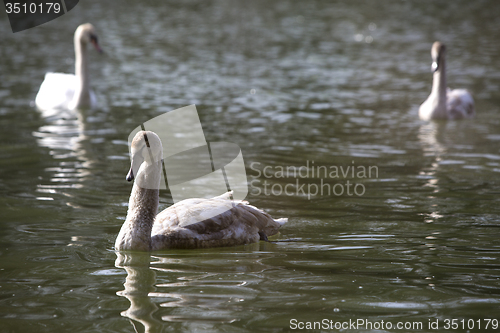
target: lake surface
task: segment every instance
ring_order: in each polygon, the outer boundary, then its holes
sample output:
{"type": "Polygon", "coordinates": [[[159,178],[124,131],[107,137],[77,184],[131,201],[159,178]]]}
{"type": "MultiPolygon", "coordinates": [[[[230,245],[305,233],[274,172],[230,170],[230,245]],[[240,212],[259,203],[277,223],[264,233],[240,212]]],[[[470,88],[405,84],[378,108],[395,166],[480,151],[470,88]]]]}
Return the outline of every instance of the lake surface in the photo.
{"type": "MultiPolygon", "coordinates": [[[[20,33],[11,33],[6,15],[0,14],[0,287],[0,324],[2,332],[277,332],[314,328],[319,331],[369,332],[498,331],[500,316],[500,28],[499,1],[352,1],[209,1],[87,1],[57,20],[20,33]],[[195,103],[208,142],[229,141],[241,147],[250,183],[248,201],[275,216],[290,218],[275,241],[228,248],[168,251],[149,254],[116,254],[112,245],[125,218],[131,186],[125,179],[129,166],[127,137],[141,123],[166,112],[195,103]],[[74,114],[45,116],[32,105],[45,71],[74,72],[73,32],[83,22],[94,23],[105,55],[90,50],[92,84],[100,106],[74,114]],[[420,122],[417,109],[431,91],[430,48],[435,39],[447,44],[448,86],[469,89],[474,95],[478,117],[467,121],[420,122]]],[[[165,190],[160,199],[161,209],[172,203],[171,194],[165,190]]]]}

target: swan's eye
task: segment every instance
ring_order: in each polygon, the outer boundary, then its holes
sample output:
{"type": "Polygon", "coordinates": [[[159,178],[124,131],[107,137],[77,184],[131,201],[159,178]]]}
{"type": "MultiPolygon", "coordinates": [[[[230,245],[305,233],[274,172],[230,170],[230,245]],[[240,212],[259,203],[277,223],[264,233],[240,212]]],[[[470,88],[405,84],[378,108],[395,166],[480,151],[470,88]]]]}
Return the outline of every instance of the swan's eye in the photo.
{"type": "Polygon", "coordinates": [[[91,34],[90,37],[90,41],[94,44],[98,44],[98,39],[96,35],[91,34]]]}

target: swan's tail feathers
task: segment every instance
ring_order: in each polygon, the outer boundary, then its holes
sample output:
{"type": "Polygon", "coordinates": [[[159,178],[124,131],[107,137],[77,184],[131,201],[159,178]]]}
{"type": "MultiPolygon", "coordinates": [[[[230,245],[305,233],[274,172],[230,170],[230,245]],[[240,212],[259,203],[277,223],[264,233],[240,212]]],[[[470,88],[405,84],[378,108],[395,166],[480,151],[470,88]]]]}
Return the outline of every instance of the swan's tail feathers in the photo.
{"type": "Polygon", "coordinates": [[[280,226],[280,227],[284,225],[284,224],[288,222],[288,218],[281,218],[277,219],[274,219],[274,221],[278,223],[280,226]]]}
{"type": "Polygon", "coordinates": [[[266,213],[264,214],[267,216],[268,220],[266,227],[264,228],[264,232],[265,232],[267,236],[271,236],[275,235],[279,233],[279,229],[286,223],[288,222],[288,218],[281,218],[275,219],[266,213]]]}

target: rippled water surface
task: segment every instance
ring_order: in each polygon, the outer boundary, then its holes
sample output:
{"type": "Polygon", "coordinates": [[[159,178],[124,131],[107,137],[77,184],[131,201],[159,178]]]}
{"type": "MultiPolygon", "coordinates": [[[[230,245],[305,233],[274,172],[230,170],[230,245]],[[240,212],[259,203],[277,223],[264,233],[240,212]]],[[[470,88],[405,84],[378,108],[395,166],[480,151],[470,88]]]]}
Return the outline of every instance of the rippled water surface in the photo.
{"type": "MultiPolygon", "coordinates": [[[[495,320],[500,320],[500,82],[500,4],[496,1],[386,1],[382,2],[314,1],[88,1],[84,1],[63,17],[36,28],[12,35],[6,15],[0,13],[0,228],[0,324],[3,332],[281,332],[327,320],[317,331],[335,331],[334,324],[360,320],[372,322],[372,326],[344,327],[343,331],[394,331],[397,323],[423,324],[398,330],[411,332],[442,331],[456,318],[457,331],[494,331],[495,320]],[[124,180],[129,167],[127,136],[139,124],[165,112],[195,103],[208,141],[229,141],[241,146],[250,185],[247,200],[277,217],[290,218],[275,242],[228,248],[136,254],[115,254],[112,244],[125,218],[131,185],[124,180]],[[46,71],[74,72],[72,36],[75,28],[85,21],[95,24],[105,55],[90,51],[92,84],[100,103],[96,109],[61,115],[42,114],[32,104],[46,71]],[[418,120],[417,109],[431,91],[430,46],[437,39],[448,45],[448,85],[472,90],[478,117],[468,121],[426,122],[418,120]],[[437,321],[438,331],[428,327],[437,321]]],[[[159,200],[163,209],[173,202],[167,190],[159,200]]]]}

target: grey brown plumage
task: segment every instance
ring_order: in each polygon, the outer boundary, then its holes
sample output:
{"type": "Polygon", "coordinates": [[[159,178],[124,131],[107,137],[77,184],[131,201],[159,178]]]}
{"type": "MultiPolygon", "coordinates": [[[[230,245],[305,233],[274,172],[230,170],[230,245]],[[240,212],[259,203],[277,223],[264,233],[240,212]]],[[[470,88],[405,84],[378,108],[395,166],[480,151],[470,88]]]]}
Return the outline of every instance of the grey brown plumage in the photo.
{"type": "Polygon", "coordinates": [[[225,246],[232,246],[257,242],[262,238],[276,234],[281,226],[286,223],[287,219],[274,219],[267,213],[243,201],[231,200],[231,191],[215,198],[207,199],[196,198],[184,200],[173,205],[157,214],[159,198],[159,186],[161,167],[161,141],[155,133],[147,131],[138,133],[132,142],[132,167],[127,177],[135,179],[129,202],[129,206],[126,219],[115,242],[115,249],[120,250],[138,250],[145,251],[178,248],[203,248],[225,246]],[[149,148],[147,149],[144,134],[148,137],[149,148]],[[136,178],[133,173],[138,173],[136,178]]]}

